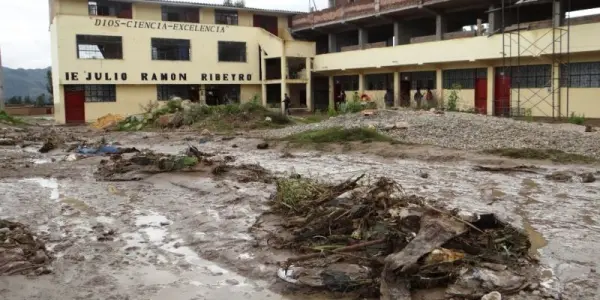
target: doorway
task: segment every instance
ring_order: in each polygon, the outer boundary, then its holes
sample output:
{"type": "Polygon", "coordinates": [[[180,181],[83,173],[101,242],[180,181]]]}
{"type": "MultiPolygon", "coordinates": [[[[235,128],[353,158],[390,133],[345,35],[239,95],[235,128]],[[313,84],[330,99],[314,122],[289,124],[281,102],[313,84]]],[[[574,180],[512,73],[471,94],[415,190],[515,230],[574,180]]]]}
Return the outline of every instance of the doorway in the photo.
{"type": "Polygon", "coordinates": [[[487,79],[485,78],[477,78],[475,84],[475,101],[474,106],[478,114],[487,114],[487,79]]]}
{"type": "Polygon", "coordinates": [[[65,109],[65,122],[68,124],[81,124],[85,123],[85,90],[84,86],[80,85],[73,85],[69,86],[64,86],[64,95],[65,101],[64,105],[65,109]]]}
{"type": "Polygon", "coordinates": [[[402,80],[400,83],[400,106],[403,107],[409,107],[410,105],[410,99],[411,85],[411,81],[406,80],[402,80]]]}
{"type": "Polygon", "coordinates": [[[510,77],[503,72],[500,73],[495,76],[495,90],[494,113],[495,116],[500,116],[509,117],[510,115],[511,82],[510,77]]]}

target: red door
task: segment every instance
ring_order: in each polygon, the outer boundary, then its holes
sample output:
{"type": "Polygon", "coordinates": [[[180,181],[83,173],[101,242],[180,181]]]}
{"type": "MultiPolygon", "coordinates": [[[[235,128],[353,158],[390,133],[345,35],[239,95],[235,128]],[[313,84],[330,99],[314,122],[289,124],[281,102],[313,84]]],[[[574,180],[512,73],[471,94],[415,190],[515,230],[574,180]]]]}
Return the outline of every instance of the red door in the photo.
{"type": "Polygon", "coordinates": [[[496,75],[495,82],[495,90],[494,113],[495,116],[510,116],[510,106],[511,88],[510,77],[507,75],[496,75]]]}
{"type": "Polygon", "coordinates": [[[481,79],[477,79],[476,81],[475,92],[475,108],[478,113],[483,114],[487,114],[487,79],[483,78],[481,79]]]}
{"type": "Polygon", "coordinates": [[[65,87],[65,117],[66,123],[85,123],[85,90],[81,88],[71,87],[65,87]]]}

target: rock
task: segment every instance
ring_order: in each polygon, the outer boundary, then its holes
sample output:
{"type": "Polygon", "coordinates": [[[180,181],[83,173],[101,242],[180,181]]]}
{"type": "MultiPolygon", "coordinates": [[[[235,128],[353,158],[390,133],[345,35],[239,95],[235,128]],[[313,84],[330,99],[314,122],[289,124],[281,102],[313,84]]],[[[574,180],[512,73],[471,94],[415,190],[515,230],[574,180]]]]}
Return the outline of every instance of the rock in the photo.
{"type": "Polygon", "coordinates": [[[167,114],[159,117],[157,121],[157,125],[164,128],[167,127],[169,127],[171,122],[171,119],[174,118],[174,114],[167,114]]]}
{"type": "Polygon", "coordinates": [[[532,293],[532,294],[537,296],[541,294],[542,293],[538,290],[534,290],[532,293]]]}
{"type": "Polygon", "coordinates": [[[472,298],[475,297],[482,297],[489,291],[508,292],[517,290],[525,284],[527,280],[526,277],[518,275],[508,270],[501,271],[497,271],[484,268],[474,268],[462,272],[456,282],[448,287],[447,293],[451,296],[466,297],[472,298]]]}
{"type": "Polygon", "coordinates": [[[44,263],[49,259],[43,250],[38,250],[36,253],[36,254],[32,260],[33,263],[38,264],[42,264],[44,263]]]}
{"type": "Polygon", "coordinates": [[[239,281],[235,279],[226,279],[226,283],[230,284],[231,285],[239,285],[239,281]]]}
{"type": "Polygon", "coordinates": [[[272,118],[267,116],[265,119],[265,122],[272,122],[272,118]]]}
{"type": "Polygon", "coordinates": [[[194,104],[190,101],[192,100],[183,100],[181,103],[181,105],[184,111],[189,111],[193,105],[194,104]]]}
{"type": "Polygon", "coordinates": [[[16,141],[12,139],[4,138],[0,138],[0,146],[12,146],[16,145],[16,141]]]}
{"type": "Polygon", "coordinates": [[[384,126],[383,124],[382,130],[387,131],[392,130],[397,128],[392,124],[385,124],[384,126]]]}
{"type": "Polygon", "coordinates": [[[493,292],[492,292],[483,296],[481,299],[482,300],[501,300],[502,298],[501,294],[499,292],[495,291],[493,292]]]}
{"type": "Polygon", "coordinates": [[[394,125],[395,129],[407,129],[409,128],[409,124],[406,122],[396,122],[394,125]]]}
{"type": "Polygon", "coordinates": [[[5,228],[0,228],[0,234],[8,233],[10,230],[8,227],[3,227],[5,228]]]}
{"type": "Polygon", "coordinates": [[[238,145],[237,144],[233,144],[232,147],[233,148],[238,148],[238,145]]]}
{"type": "Polygon", "coordinates": [[[588,125],[586,125],[585,128],[585,132],[593,132],[595,131],[592,126],[588,125]]]}
{"type": "Polygon", "coordinates": [[[419,175],[420,177],[425,179],[429,178],[429,174],[425,172],[421,172],[419,175]]]}
{"type": "Polygon", "coordinates": [[[558,171],[551,174],[545,176],[546,179],[558,182],[570,182],[573,176],[568,173],[563,171],[558,171]]]}
{"type": "Polygon", "coordinates": [[[265,143],[261,143],[257,145],[257,149],[262,149],[260,150],[268,149],[269,145],[268,143],[264,142],[265,143]]]}
{"type": "Polygon", "coordinates": [[[596,179],[593,173],[582,173],[584,174],[580,174],[581,179],[583,183],[592,183],[596,181],[596,179]]]}
{"type": "Polygon", "coordinates": [[[201,135],[212,135],[212,134],[208,129],[204,129],[201,131],[201,135]]]}

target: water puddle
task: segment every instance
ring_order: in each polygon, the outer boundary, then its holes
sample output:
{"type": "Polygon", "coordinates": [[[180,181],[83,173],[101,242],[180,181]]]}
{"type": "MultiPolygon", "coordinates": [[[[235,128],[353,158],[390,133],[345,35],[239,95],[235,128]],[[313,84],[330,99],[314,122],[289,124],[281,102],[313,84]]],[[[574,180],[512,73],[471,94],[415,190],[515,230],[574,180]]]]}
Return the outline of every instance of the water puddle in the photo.
{"type": "Polygon", "coordinates": [[[525,218],[523,221],[523,226],[525,231],[529,237],[531,244],[529,251],[529,255],[533,257],[539,257],[538,250],[542,249],[548,245],[548,242],[542,234],[534,228],[531,225],[525,218]]]}
{"type": "Polygon", "coordinates": [[[46,188],[50,189],[50,200],[58,200],[60,195],[59,194],[59,187],[58,182],[56,179],[50,178],[51,179],[43,178],[27,178],[29,179],[24,179],[21,181],[26,182],[32,182],[37,184],[44,188],[46,188]]]}
{"type": "Polygon", "coordinates": [[[92,208],[83,201],[78,199],[72,198],[67,198],[60,200],[60,202],[68,205],[74,209],[79,210],[77,211],[83,212],[89,215],[96,215],[96,213],[93,208],[92,208]]]}

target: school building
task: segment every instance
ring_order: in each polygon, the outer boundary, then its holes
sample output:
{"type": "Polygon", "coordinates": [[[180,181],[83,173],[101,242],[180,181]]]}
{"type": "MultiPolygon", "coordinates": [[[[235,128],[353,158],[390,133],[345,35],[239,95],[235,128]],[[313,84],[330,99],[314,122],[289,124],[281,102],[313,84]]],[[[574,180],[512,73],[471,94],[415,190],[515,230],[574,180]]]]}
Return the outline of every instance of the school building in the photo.
{"type": "Polygon", "coordinates": [[[382,105],[386,90],[394,94],[394,106],[415,106],[414,93],[430,90],[434,97],[421,105],[446,105],[449,99],[457,99],[457,108],[491,115],[564,117],[573,113],[591,118],[600,118],[600,47],[600,16],[586,10],[600,6],[593,0],[331,0],[328,8],[305,13],[167,0],[49,0],[50,9],[55,117],[58,123],[79,123],[92,121],[109,113],[127,115],[141,113],[141,106],[153,101],[163,101],[178,97],[211,105],[260,99],[265,106],[279,107],[285,93],[291,95],[292,108],[311,111],[327,109],[342,91],[351,99],[356,95],[382,105]]]}

